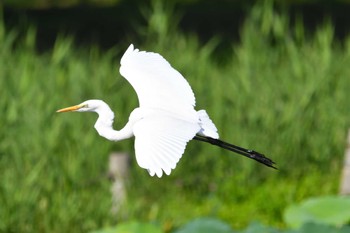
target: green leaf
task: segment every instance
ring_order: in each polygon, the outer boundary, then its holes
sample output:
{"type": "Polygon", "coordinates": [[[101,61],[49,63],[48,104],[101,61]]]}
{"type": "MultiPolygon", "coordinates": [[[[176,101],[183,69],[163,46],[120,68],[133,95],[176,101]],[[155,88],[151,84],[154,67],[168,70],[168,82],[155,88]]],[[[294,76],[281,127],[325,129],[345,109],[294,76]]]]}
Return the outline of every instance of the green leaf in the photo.
{"type": "Polygon", "coordinates": [[[350,197],[332,196],[326,196],[328,197],[313,198],[306,201],[298,205],[293,205],[287,208],[284,214],[285,221],[289,226],[293,228],[297,228],[308,222],[321,223],[337,226],[345,225],[350,219],[350,197]]]}
{"type": "Polygon", "coordinates": [[[241,233],[279,233],[280,231],[271,227],[263,225],[262,224],[257,222],[253,222],[241,233]]]}
{"type": "Polygon", "coordinates": [[[162,233],[162,230],[157,225],[149,223],[145,223],[134,221],[129,221],[131,222],[126,222],[118,224],[116,227],[108,228],[92,232],[90,233],[162,233]]]}
{"type": "Polygon", "coordinates": [[[337,227],[324,224],[316,223],[307,223],[303,225],[299,230],[295,231],[295,233],[349,233],[350,231],[350,227],[348,226],[344,226],[341,228],[337,228],[337,227]]]}
{"type": "Polygon", "coordinates": [[[176,231],[173,233],[214,233],[212,232],[219,233],[232,233],[234,232],[229,225],[219,220],[210,218],[200,218],[192,221],[187,224],[176,231]]]}

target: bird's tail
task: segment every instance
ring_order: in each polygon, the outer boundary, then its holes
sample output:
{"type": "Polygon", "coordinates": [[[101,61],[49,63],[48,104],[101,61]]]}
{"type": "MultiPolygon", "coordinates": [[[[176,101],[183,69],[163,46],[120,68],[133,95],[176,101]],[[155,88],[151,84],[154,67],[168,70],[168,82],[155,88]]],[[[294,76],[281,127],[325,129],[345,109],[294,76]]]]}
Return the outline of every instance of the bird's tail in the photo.
{"type": "Polygon", "coordinates": [[[232,144],[230,144],[221,140],[209,137],[197,135],[193,139],[209,143],[214,145],[231,151],[247,157],[265,165],[272,168],[277,169],[274,165],[275,163],[270,159],[266,157],[262,154],[253,150],[246,149],[232,144]]]}
{"type": "Polygon", "coordinates": [[[219,137],[216,126],[214,124],[210,118],[205,110],[200,110],[197,112],[199,117],[200,123],[201,130],[197,133],[203,136],[218,139],[219,137]]]}

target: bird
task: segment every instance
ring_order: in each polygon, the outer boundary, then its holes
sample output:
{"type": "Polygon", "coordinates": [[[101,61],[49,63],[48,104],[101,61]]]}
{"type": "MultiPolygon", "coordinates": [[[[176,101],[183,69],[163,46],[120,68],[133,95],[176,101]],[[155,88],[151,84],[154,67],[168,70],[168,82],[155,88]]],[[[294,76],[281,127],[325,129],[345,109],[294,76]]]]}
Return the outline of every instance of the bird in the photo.
{"type": "Polygon", "coordinates": [[[260,153],[253,150],[246,149],[220,140],[217,128],[205,110],[195,110],[195,96],[187,80],[177,70],[172,67],[168,61],[159,54],[154,52],[140,51],[131,44],[120,59],[120,73],[131,85],[137,93],[139,106],[130,113],[129,119],[125,126],[119,131],[113,129],[114,114],[110,107],[102,100],[92,99],[73,106],[57,110],[57,112],[95,112],[99,115],[94,127],[99,135],[111,141],[118,141],[135,137],[134,145],[136,161],[140,167],[147,170],[150,176],[162,177],[163,173],[170,175],[184,153],[187,143],[192,139],[212,144],[255,160],[269,167],[277,169],[274,162],[260,153]]]}

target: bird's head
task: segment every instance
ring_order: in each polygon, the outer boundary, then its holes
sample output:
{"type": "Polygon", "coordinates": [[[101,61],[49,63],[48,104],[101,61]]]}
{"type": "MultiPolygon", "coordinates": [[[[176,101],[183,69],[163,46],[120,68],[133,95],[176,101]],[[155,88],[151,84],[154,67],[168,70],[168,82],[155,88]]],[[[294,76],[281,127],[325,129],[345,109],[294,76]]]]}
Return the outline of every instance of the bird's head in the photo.
{"type": "Polygon", "coordinates": [[[80,104],[69,107],[63,108],[56,111],[59,112],[68,112],[72,111],[81,112],[97,112],[98,109],[102,106],[106,105],[103,101],[99,100],[89,100],[85,101],[80,104]]]}

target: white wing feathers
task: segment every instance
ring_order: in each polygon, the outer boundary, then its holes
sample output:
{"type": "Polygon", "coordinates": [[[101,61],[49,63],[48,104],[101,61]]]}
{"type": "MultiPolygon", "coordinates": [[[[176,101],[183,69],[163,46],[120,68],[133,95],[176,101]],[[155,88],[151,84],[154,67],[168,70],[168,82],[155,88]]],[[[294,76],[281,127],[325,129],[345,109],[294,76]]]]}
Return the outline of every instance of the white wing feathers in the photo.
{"type": "Polygon", "coordinates": [[[187,109],[193,108],[195,105],[195,98],[191,87],[181,74],[173,68],[171,66],[162,56],[156,53],[140,51],[131,44],[121,59],[120,73],[128,80],[135,90],[138,96],[140,107],[149,107],[178,112],[181,112],[187,109]]]}
{"type": "Polygon", "coordinates": [[[193,138],[198,132],[204,135],[210,136],[214,138],[218,138],[216,127],[211,121],[205,111],[196,112],[194,108],[195,104],[195,98],[191,87],[181,74],[177,71],[160,55],[156,53],[140,51],[131,44],[121,59],[120,73],[126,78],[136,91],[139,101],[140,108],[139,113],[143,113],[138,118],[134,124],[132,129],[135,137],[135,152],[137,161],[140,167],[147,169],[151,176],[158,175],[156,176],[161,177],[164,171],[168,176],[176,165],[184,152],[187,142],[193,138]],[[148,111],[153,114],[144,114],[148,111]]]}
{"type": "Polygon", "coordinates": [[[163,116],[162,115],[155,117],[147,117],[135,123],[133,130],[135,137],[135,149],[136,159],[140,167],[148,170],[151,176],[155,174],[159,177],[161,177],[164,171],[168,176],[176,166],[176,165],[182,156],[186,147],[187,142],[193,138],[200,129],[200,125],[195,124],[169,116],[163,116]]]}

